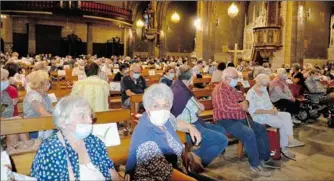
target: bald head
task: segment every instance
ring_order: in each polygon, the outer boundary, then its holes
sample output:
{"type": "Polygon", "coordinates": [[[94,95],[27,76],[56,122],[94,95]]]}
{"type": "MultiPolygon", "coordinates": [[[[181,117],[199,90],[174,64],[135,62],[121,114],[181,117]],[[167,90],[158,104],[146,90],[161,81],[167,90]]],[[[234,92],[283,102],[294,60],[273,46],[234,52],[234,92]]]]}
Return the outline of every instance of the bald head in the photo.
{"type": "Polygon", "coordinates": [[[140,76],[140,72],[141,74],[142,69],[140,64],[136,63],[137,64],[132,64],[130,68],[130,74],[129,74],[132,79],[135,80],[133,79],[138,79],[140,76]]]}
{"type": "Polygon", "coordinates": [[[229,78],[236,78],[237,80],[238,76],[238,73],[236,68],[232,67],[226,67],[228,68],[224,69],[223,74],[223,80],[225,80],[229,78]]]}
{"type": "Polygon", "coordinates": [[[141,65],[137,63],[133,64],[132,64],[130,68],[130,71],[135,72],[141,72],[141,65]]]}

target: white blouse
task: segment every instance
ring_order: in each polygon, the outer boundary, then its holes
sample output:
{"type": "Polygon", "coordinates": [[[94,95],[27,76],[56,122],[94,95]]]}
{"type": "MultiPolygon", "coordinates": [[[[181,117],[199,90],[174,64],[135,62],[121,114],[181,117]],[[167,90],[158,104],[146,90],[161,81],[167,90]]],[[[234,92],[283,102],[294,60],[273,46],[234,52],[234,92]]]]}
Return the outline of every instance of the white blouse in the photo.
{"type": "Polygon", "coordinates": [[[87,164],[80,164],[80,180],[99,181],[105,180],[105,178],[101,172],[100,172],[91,162],[87,164]]]}

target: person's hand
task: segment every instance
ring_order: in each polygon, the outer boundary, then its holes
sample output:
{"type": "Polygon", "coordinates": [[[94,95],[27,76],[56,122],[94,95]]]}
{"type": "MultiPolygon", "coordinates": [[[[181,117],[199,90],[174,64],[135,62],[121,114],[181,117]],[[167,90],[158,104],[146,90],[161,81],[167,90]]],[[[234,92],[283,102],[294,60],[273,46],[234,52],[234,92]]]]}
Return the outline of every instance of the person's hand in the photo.
{"type": "Polygon", "coordinates": [[[201,111],[204,111],[205,110],[205,106],[201,103],[199,103],[199,107],[201,111]]]}
{"type": "Polygon", "coordinates": [[[196,145],[198,145],[201,141],[202,137],[201,139],[201,134],[197,129],[195,126],[192,125],[190,126],[188,131],[190,135],[192,140],[195,144],[196,145]]]}
{"type": "Polygon", "coordinates": [[[274,107],[271,111],[272,116],[273,115],[277,115],[278,113],[278,111],[276,107],[274,107]]]}
{"type": "Polygon", "coordinates": [[[243,111],[248,112],[248,106],[249,108],[248,101],[244,101],[240,103],[241,107],[242,107],[243,111]]]}

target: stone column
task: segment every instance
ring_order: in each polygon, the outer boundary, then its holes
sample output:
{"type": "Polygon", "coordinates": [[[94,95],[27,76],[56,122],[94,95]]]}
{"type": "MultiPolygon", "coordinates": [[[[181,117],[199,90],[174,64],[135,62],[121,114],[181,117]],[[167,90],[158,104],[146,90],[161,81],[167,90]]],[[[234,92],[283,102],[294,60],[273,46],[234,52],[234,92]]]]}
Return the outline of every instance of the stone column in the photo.
{"type": "Polygon", "coordinates": [[[88,54],[92,55],[93,53],[93,35],[92,28],[93,28],[91,23],[87,23],[87,56],[88,54]]]}
{"type": "Polygon", "coordinates": [[[123,34],[122,38],[123,36],[123,51],[124,53],[122,54],[127,55],[128,55],[127,49],[128,47],[128,36],[129,32],[127,28],[123,28],[122,34],[123,34]]]}
{"type": "Polygon", "coordinates": [[[200,29],[196,29],[195,40],[195,54],[197,58],[203,58],[203,29],[202,24],[203,26],[204,10],[204,3],[206,2],[201,1],[197,1],[197,17],[201,19],[201,25],[200,29]]]}
{"type": "Polygon", "coordinates": [[[35,30],[35,26],[36,24],[34,20],[31,20],[29,23],[28,41],[28,54],[32,55],[36,54],[36,43],[35,30]]]}
{"type": "Polygon", "coordinates": [[[4,43],[4,51],[6,52],[10,52],[10,53],[14,50],[12,49],[13,45],[13,21],[11,17],[7,16],[6,18],[2,19],[2,25],[3,27],[1,29],[1,38],[3,39],[4,43]]]}

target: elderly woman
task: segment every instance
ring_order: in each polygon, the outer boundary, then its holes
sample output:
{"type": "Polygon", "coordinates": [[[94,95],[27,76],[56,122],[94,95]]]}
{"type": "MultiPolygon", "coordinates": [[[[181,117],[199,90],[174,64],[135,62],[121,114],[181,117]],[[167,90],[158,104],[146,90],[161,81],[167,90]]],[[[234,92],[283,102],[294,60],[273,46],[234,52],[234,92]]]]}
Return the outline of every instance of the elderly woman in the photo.
{"type": "Polygon", "coordinates": [[[176,128],[191,132],[190,133],[197,139],[197,145],[201,140],[200,135],[196,129],[188,123],[184,123],[181,121],[176,121],[174,116],[169,112],[173,104],[173,93],[169,87],[161,83],[159,84],[155,84],[149,87],[145,92],[143,96],[143,102],[146,112],[141,117],[139,123],[136,127],[132,136],[128,159],[126,166],[126,174],[130,175],[131,180],[170,180],[174,171],[173,169],[176,169],[184,173],[188,173],[183,164],[182,155],[184,151],[184,147],[176,133],[176,128]]]}
{"type": "Polygon", "coordinates": [[[60,100],[56,106],[53,115],[53,120],[58,131],[41,144],[32,164],[31,175],[39,180],[110,180],[112,179],[119,180],[119,176],[115,170],[113,162],[109,158],[104,143],[99,139],[91,134],[92,132],[92,127],[91,110],[87,101],[81,97],[77,96],[69,96],[60,100]]]}
{"type": "Polygon", "coordinates": [[[304,91],[305,85],[305,79],[303,75],[300,71],[300,65],[298,63],[294,63],[292,66],[292,71],[291,75],[292,77],[293,83],[299,85],[301,88],[300,95],[302,95],[304,91]]]}
{"type": "Polygon", "coordinates": [[[174,67],[170,66],[166,66],[164,69],[164,74],[162,78],[160,79],[160,83],[163,83],[170,87],[172,85],[174,77],[175,77],[176,71],[174,67]]]}
{"type": "Polygon", "coordinates": [[[194,95],[189,88],[192,83],[193,76],[192,69],[187,66],[182,66],[180,69],[180,75],[178,76],[178,80],[175,81],[171,87],[174,95],[173,107],[171,111],[174,116],[177,117],[177,120],[181,120],[190,123],[194,126],[199,130],[201,134],[203,139],[201,144],[199,148],[193,151],[194,155],[196,159],[201,160],[202,165],[205,167],[209,165],[214,159],[222,153],[227,145],[228,141],[225,135],[226,131],[223,127],[210,123],[206,123],[198,116],[200,112],[205,110],[204,106],[196,99],[194,95]]]}
{"type": "Polygon", "coordinates": [[[275,128],[279,128],[280,138],[280,145],[282,150],[282,154],[290,158],[294,158],[295,156],[294,154],[288,151],[288,146],[289,148],[293,147],[302,146],[305,144],[293,138],[293,126],[291,116],[288,112],[279,112],[272,104],[267,91],[267,87],[269,82],[269,78],[266,74],[261,74],[256,77],[256,83],[247,93],[246,99],[249,101],[249,111],[254,121],[261,124],[265,124],[275,128]]]}
{"type": "Polygon", "coordinates": [[[313,65],[310,63],[305,63],[302,73],[305,79],[309,76],[309,72],[313,69],[313,65]]]}
{"type": "MultiPolygon", "coordinates": [[[[286,82],[287,78],[288,78],[286,70],[284,68],[281,68],[277,69],[277,75],[274,79],[274,80],[270,82],[269,86],[269,90],[270,98],[274,105],[278,108],[282,110],[285,109],[285,111],[290,113],[291,115],[295,115],[299,113],[300,110],[299,103],[293,96],[286,82]]],[[[293,122],[297,124],[301,123],[300,121],[293,118],[293,122]]]]}
{"type": "MultiPolygon", "coordinates": [[[[18,116],[18,111],[17,107],[18,99],[18,93],[15,87],[9,85],[8,77],[9,73],[6,69],[1,69],[1,84],[0,82],[1,88],[0,96],[1,98],[1,107],[4,107],[4,111],[2,112],[0,117],[3,118],[9,118],[13,117],[18,116]]],[[[16,146],[17,146],[22,149],[22,146],[27,146],[25,145],[17,145],[18,142],[21,141],[26,144],[29,139],[29,135],[26,133],[21,133],[23,134],[19,134],[7,135],[6,138],[7,151],[11,151],[16,146]]]]}
{"type": "MultiPolygon", "coordinates": [[[[52,104],[50,99],[49,99],[47,91],[49,90],[50,84],[49,80],[49,76],[45,71],[39,70],[33,72],[29,74],[27,78],[29,79],[29,86],[31,90],[28,92],[24,98],[23,105],[23,114],[25,118],[33,118],[47,116],[51,116],[52,110],[52,104]]],[[[51,133],[52,132],[40,132],[40,137],[44,138],[48,137],[51,133]],[[43,134],[44,136],[41,135],[43,134]]],[[[32,138],[37,138],[37,132],[34,132],[30,134],[31,139],[32,138]]]]}

